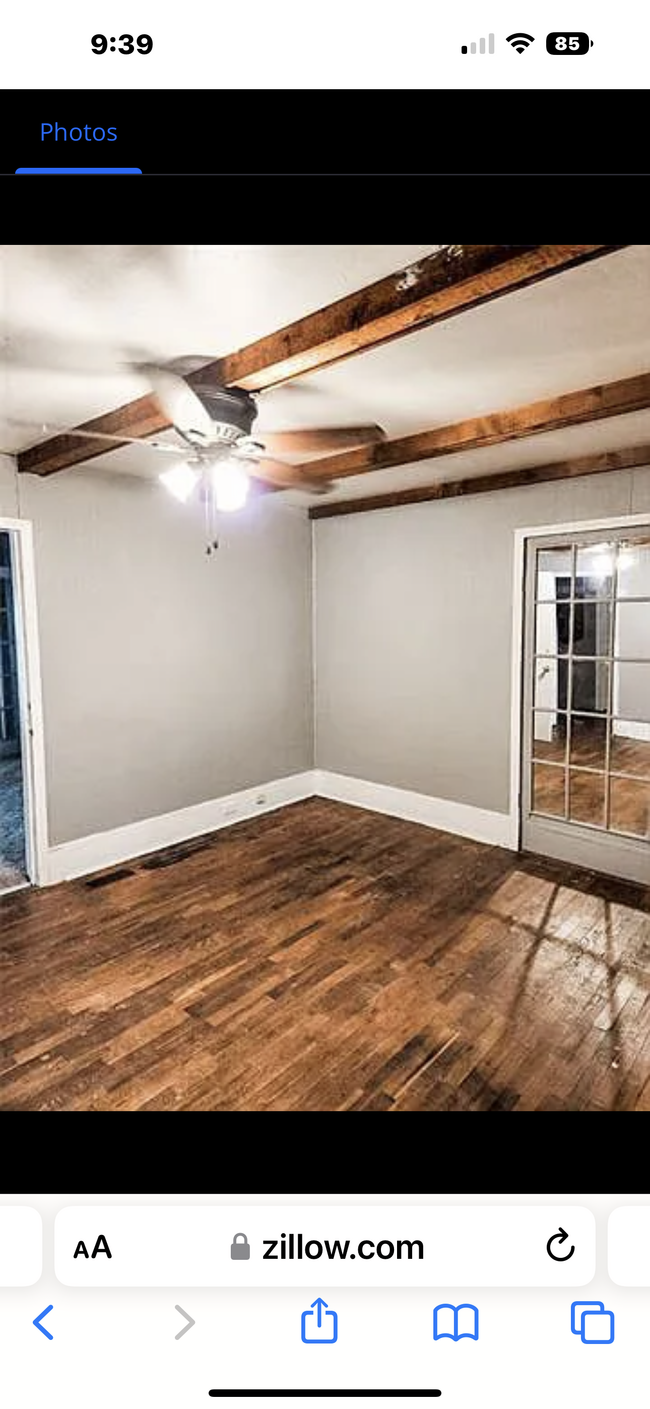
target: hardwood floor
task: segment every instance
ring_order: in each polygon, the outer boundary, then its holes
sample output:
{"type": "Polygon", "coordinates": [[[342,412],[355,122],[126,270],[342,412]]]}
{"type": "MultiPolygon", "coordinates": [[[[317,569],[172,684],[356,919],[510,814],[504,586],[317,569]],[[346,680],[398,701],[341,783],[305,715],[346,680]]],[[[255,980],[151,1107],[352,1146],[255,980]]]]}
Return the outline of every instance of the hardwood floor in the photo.
{"type": "Polygon", "coordinates": [[[545,860],[515,854],[326,800],[313,799],[97,876],[42,891],[18,891],[0,901],[0,990],[2,997],[0,1108],[4,1110],[409,1111],[650,1110],[650,890],[545,860]]]}

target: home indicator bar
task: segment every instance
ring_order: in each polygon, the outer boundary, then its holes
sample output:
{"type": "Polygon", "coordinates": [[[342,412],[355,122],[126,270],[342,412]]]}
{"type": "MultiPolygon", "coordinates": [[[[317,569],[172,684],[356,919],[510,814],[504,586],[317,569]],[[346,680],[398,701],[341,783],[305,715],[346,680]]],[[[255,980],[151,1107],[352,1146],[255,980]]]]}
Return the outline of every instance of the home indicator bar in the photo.
{"type": "Polygon", "coordinates": [[[374,1397],[391,1398],[417,1398],[440,1397],[442,1392],[438,1389],[339,1389],[234,1389],[212,1389],[208,1392],[210,1397],[262,1398],[291,1397],[332,1398],[370,1398],[374,1397]]]}

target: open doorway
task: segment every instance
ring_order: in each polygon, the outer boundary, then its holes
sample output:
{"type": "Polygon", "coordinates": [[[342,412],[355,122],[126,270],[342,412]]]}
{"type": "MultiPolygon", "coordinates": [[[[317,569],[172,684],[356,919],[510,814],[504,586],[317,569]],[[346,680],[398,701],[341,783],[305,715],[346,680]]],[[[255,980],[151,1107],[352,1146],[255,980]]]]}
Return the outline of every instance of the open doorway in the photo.
{"type": "Polygon", "coordinates": [[[0,892],[27,883],[21,721],[13,562],[11,535],[5,531],[0,531],[0,892]]]}

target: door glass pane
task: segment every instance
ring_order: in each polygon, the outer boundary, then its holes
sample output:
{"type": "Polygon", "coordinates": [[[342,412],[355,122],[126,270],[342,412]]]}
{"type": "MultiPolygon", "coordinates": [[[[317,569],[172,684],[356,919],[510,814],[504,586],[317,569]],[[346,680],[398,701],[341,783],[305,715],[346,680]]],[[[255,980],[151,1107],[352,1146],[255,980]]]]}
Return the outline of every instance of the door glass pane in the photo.
{"type": "Polygon", "coordinates": [[[532,743],[534,758],[542,760],[549,760],[562,763],[565,761],[566,745],[566,716],[548,712],[535,712],[533,716],[532,743]]]}
{"type": "Polygon", "coordinates": [[[650,597],[650,539],[646,533],[635,538],[630,537],[619,545],[617,594],[618,598],[637,597],[650,597]]]}
{"type": "Polygon", "coordinates": [[[650,723],[650,663],[621,663],[615,662],[613,668],[613,714],[627,719],[650,723]]]}
{"type": "Polygon", "coordinates": [[[559,662],[555,659],[541,657],[535,660],[534,697],[534,708],[556,711],[561,706],[566,707],[566,679],[567,665],[566,661],[559,662]],[[560,688],[562,681],[564,682],[564,697],[560,688]]]}
{"type": "Polygon", "coordinates": [[[650,660],[650,600],[646,602],[617,602],[616,630],[614,654],[618,657],[626,659],[638,658],[650,660]]]}
{"type": "Polygon", "coordinates": [[[614,772],[629,773],[650,778],[650,727],[627,721],[615,720],[612,725],[612,732],[610,746],[610,769],[614,772]],[[638,737],[643,729],[644,735],[638,737]]]}
{"type": "Polygon", "coordinates": [[[611,647],[611,602],[575,601],[573,612],[573,653],[578,656],[589,656],[593,657],[609,655],[611,647]]]}
{"type": "Polygon", "coordinates": [[[532,810],[537,813],[565,817],[565,769],[551,765],[535,764],[533,768],[532,791],[532,810]]]}
{"type": "Polygon", "coordinates": [[[571,714],[571,723],[570,761],[573,765],[604,770],[606,757],[606,721],[591,715],[571,714]]]}
{"type": "Polygon", "coordinates": [[[535,652],[539,655],[556,655],[558,651],[557,616],[555,603],[539,603],[536,608],[535,652]]]}
{"type": "Polygon", "coordinates": [[[583,661],[575,662],[572,667],[572,692],[571,707],[575,712],[605,713],[607,708],[609,681],[609,662],[602,660],[596,661],[583,661]]]}
{"type": "Polygon", "coordinates": [[[537,568],[536,595],[538,601],[555,601],[558,595],[556,588],[556,577],[566,577],[570,579],[571,574],[572,554],[571,544],[546,550],[540,550],[537,555],[537,568]]]}
{"type": "Polygon", "coordinates": [[[572,613],[573,609],[568,597],[571,579],[557,579],[558,600],[556,606],[556,617],[557,651],[560,656],[568,654],[570,647],[572,613]]]}
{"type": "Polygon", "coordinates": [[[6,707],[0,704],[0,741],[4,743],[12,739],[15,733],[15,729],[14,712],[11,707],[6,707]]]}
{"type": "Polygon", "coordinates": [[[650,782],[632,781],[612,776],[610,782],[610,829],[650,838],[650,782]]]}
{"type": "Polygon", "coordinates": [[[591,597],[606,597],[611,596],[613,574],[616,555],[616,543],[604,541],[603,542],[579,545],[576,554],[576,570],[575,593],[576,598],[591,597]]]}
{"type": "Polygon", "coordinates": [[[598,826],[604,826],[605,778],[604,774],[586,773],[571,770],[569,789],[569,815],[571,820],[598,826]]]}

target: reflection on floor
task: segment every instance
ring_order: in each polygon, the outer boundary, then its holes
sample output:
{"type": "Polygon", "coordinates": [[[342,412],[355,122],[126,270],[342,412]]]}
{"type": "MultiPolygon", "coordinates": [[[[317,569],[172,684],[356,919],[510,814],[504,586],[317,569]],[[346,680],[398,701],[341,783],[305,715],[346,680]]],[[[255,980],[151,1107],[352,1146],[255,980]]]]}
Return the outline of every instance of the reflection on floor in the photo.
{"type": "Polygon", "coordinates": [[[331,801],[314,798],[86,879],[45,890],[25,889],[0,900],[0,983],[4,1008],[0,1110],[588,1111],[650,1110],[650,889],[492,847],[331,801]]]}
{"type": "MultiPolygon", "coordinates": [[[[645,837],[650,836],[650,743],[621,737],[611,739],[610,760],[610,830],[645,837]],[[614,776],[617,770],[635,775],[631,778],[614,776]]],[[[583,768],[604,769],[606,742],[604,732],[573,733],[569,761],[572,766],[570,781],[569,816],[571,820],[602,826],[604,822],[605,774],[574,771],[583,768]]],[[[545,762],[534,765],[533,811],[564,817],[565,768],[544,766],[544,763],[566,763],[566,739],[559,737],[551,740],[536,739],[534,747],[535,758],[545,762]]]]}
{"type": "Polygon", "coordinates": [[[23,794],[21,760],[13,759],[0,759],[0,890],[22,884],[25,880],[24,865],[23,794]]]}

